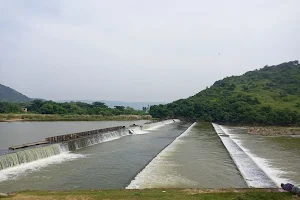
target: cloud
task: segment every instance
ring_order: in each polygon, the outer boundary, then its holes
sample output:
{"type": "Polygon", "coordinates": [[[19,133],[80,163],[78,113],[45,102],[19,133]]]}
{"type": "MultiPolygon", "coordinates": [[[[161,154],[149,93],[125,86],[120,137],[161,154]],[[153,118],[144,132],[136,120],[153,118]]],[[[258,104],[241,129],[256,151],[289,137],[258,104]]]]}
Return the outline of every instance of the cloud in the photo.
{"type": "Polygon", "coordinates": [[[89,0],[35,1],[3,1],[0,6],[0,81],[30,96],[51,99],[89,99],[93,100],[102,99],[134,101],[170,101],[193,95],[219,79],[227,76],[240,74],[268,64],[275,64],[291,60],[299,59],[300,49],[299,28],[300,14],[297,9],[300,5],[299,1],[295,0],[281,1],[257,1],[244,2],[233,0],[224,2],[215,0],[209,2],[192,0],[184,1],[175,0],[151,1],[128,0],[96,1],[89,0]]]}

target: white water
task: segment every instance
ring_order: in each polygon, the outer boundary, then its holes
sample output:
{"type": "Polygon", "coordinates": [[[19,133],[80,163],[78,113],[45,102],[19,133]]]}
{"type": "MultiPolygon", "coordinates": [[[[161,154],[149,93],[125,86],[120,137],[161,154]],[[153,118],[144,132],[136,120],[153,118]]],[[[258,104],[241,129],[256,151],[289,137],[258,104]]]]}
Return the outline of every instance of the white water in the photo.
{"type": "Polygon", "coordinates": [[[257,166],[259,166],[264,173],[265,173],[279,188],[281,183],[291,182],[291,180],[286,179],[279,177],[282,175],[286,173],[280,169],[273,167],[268,159],[262,158],[252,153],[251,153],[250,149],[245,148],[242,144],[242,141],[234,136],[234,134],[231,134],[229,130],[224,126],[219,125],[222,130],[227,134],[231,136],[231,138],[247,155],[254,161],[257,166]]]}
{"type": "Polygon", "coordinates": [[[0,171],[0,182],[10,179],[16,179],[21,176],[25,176],[30,173],[37,171],[49,165],[56,164],[76,159],[85,157],[85,155],[77,154],[75,154],[66,152],[58,155],[53,156],[46,158],[38,160],[28,163],[9,168],[0,171]]]}
{"type": "Polygon", "coordinates": [[[174,151],[175,151],[176,145],[181,142],[180,138],[186,136],[191,128],[196,124],[194,123],[183,133],[179,136],[168,146],[163,150],[144,168],[131,182],[125,189],[135,189],[152,188],[165,187],[167,184],[169,188],[172,184],[175,186],[179,184],[182,185],[195,185],[196,183],[186,178],[179,175],[178,173],[168,170],[171,166],[177,165],[171,162],[166,162],[164,158],[166,157],[174,151]]]}
{"type": "MultiPolygon", "coordinates": [[[[39,159],[26,163],[21,163],[11,167],[4,169],[0,170],[0,182],[7,180],[16,179],[20,176],[25,176],[29,173],[39,170],[49,165],[54,164],[61,163],[63,162],[85,157],[85,155],[77,154],[70,153],[70,149],[69,150],[68,141],[60,144],[56,144],[59,149],[58,155],[48,155],[49,157],[39,159]]],[[[94,136],[87,138],[82,138],[76,141],[73,141],[75,149],[71,149],[72,150],[79,149],[101,143],[107,142],[118,139],[125,136],[129,135],[128,129],[121,132],[116,132],[106,133],[100,136],[94,136]]],[[[149,125],[152,127],[142,131],[141,127],[133,128],[134,134],[144,134],[149,133],[147,130],[158,128],[167,124],[173,123],[173,121],[169,120],[166,122],[162,122],[149,125]]],[[[23,151],[18,151],[18,153],[28,152],[35,151],[40,149],[38,146],[37,148],[27,149],[23,151]]],[[[27,153],[25,156],[33,157],[27,153]]],[[[49,146],[41,147],[42,148],[46,148],[49,146]]]]}
{"type": "Polygon", "coordinates": [[[128,129],[133,132],[132,133],[135,135],[140,134],[146,134],[150,132],[148,131],[143,130],[139,127],[137,128],[128,129]]]}
{"type": "MultiPolygon", "coordinates": [[[[273,179],[262,169],[260,165],[254,161],[254,159],[247,154],[231,137],[227,129],[226,129],[222,126],[216,124],[212,124],[224,145],[227,149],[233,160],[247,183],[249,187],[264,188],[266,188],[275,187],[274,183],[275,183],[273,179]]],[[[276,183],[277,187],[279,186],[276,183]]]]}

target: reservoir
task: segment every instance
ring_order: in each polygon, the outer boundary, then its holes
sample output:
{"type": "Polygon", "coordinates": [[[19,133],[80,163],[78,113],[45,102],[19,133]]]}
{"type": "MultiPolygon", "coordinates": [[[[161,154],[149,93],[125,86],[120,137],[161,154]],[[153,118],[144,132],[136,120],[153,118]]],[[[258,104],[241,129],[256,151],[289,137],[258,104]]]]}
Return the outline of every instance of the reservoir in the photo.
{"type": "MultiPolygon", "coordinates": [[[[214,129],[210,123],[205,123],[173,122],[138,132],[109,140],[105,142],[73,151],[60,154],[47,158],[5,169],[0,171],[0,192],[7,192],[17,191],[29,189],[34,190],[59,190],[86,189],[155,188],[159,187],[174,188],[247,188],[247,184],[235,163],[214,129]]],[[[288,136],[266,136],[248,135],[245,128],[238,127],[220,126],[244,152],[276,183],[282,181],[289,181],[293,183],[300,183],[299,172],[300,138],[288,136]]],[[[38,140],[42,140],[46,137],[70,133],[115,126],[128,126],[132,124],[141,125],[147,121],[106,121],[104,122],[32,122],[0,123],[0,149],[4,149],[9,146],[38,140]]]]}

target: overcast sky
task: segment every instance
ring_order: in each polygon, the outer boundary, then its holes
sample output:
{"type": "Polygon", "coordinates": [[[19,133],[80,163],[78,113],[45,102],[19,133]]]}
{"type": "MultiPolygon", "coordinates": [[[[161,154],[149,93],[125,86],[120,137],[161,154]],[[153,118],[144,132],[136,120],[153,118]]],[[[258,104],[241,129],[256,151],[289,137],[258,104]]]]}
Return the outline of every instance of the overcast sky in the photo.
{"type": "Polygon", "coordinates": [[[16,89],[28,96],[56,100],[101,100],[142,101],[157,101],[168,102],[193,95],[222,78],[233,75],[241,75],[247,71],[300,58],[300,0],[251,0],[247,1],[237,0],[137,0],[33,0],[0,0],[0,83],[16,89]]]}

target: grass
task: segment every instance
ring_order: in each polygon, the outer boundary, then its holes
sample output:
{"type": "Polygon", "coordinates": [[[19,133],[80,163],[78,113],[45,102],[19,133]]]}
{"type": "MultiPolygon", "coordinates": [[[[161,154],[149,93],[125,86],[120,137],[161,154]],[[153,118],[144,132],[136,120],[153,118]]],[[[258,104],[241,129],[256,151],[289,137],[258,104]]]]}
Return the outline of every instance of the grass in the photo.
{"type": "Polygon", "coordinates": [[[112,116],[92,115],[60,115],[56,114],[52,115],[48,114],[49,115],[37,114],[0,114],[0,121],[98,121],[111,120],[115,121],[122,120],[149,120],[153,118],[149,115],[122,115],[112,116]]]}
{"type": "Polygon", "coordinates": [[[276,91],[277,90],[266,90],[262,88],[262,82],[256,84],[260,85],[256,88],[250,89],[246,92],[245,93],[242,89],[242,85],[237,85],[234,91],[236,93],[242,93],[247,95],[251,95],[255,97],[257,97],[260,102],[260,106],[269,106],[273,108],[279,109],[286,108],[300,112],[300,107],[296,107],[296,103],[300,103],[299,96],[293,95],[287,95],[286,97],[282,98],[279,97],[280,90],[276,91]]]}
{"type": "Polygon", "coordinates": [[[63,199],[74,200],[91,200],[96,199],[115,200],[119,199],[126,200],[128,199],[133,200],[146,200],[151,199],[174,200],[191,200],[195,199],[206,200],[286,200],[295,199],[290,193],[274,191],[275,190],[251,189],[247,189],[237,190],[233,189],[221,190],[209,190],[187,189],[147,189],[143,190],[94,190],[72,191],[29,191],[19,192],[4,199],[32,199],[41,200],[45,199],[50,200],[59,200],[63,199]]]}

